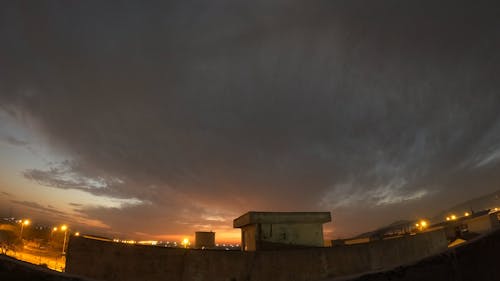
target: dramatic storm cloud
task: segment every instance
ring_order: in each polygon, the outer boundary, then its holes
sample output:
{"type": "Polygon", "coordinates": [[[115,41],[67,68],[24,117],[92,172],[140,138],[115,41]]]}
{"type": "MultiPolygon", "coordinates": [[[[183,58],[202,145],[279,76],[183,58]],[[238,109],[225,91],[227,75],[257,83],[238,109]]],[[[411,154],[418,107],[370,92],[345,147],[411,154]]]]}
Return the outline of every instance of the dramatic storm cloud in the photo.
{"type": "MultiPolygon", "coordinates": [[[[182,235],[200,229],[231,230],[231,219],[249,210],[309,211],[322,210],[333,212],[334,223],[327,228],[336,236],[348,235],[399,219],[430,216],[453,203],[499,189],[500,179],[500,10],[497,1],[279,1],[196,1],[178,1],[106,3],[100,1],[3,3],[0,12],[0,101],[4,125],[0,136],[4,151],[29,148],[33,157],[41,157],[33,142],[39,142],[50,159],[35,165],[26,160],[17,177],[41,188],[78,191],[111,201],[112,205],[61,198],[77,216],[101,222],[117,232],[150,235],[182,235]]],[[[47,211],[51,209],[17,195],[8,202],[47,211]]],[[[14,193],[14,184],[3,183],[5,192],[14,193]]]]}

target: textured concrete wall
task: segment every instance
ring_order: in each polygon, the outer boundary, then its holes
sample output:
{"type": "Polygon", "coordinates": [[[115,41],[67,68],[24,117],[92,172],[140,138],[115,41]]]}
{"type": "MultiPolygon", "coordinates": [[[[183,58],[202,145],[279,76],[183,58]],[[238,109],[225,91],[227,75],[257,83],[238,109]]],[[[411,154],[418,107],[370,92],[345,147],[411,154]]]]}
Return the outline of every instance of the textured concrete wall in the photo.
{"type": "Polygon", "coordinates": [[[354,278],[335,278],[329,280],[372,281],[415,281],[428,280],[451,281],[489,281],[500,280],[500,268],[498,258],[500,251],[500,229],[480,237],[469,242],[448,250],[442,253],[422,260],[414,264],[400,267],[388,271],[370,274],[354,278]]]}
{"type": "Polygon", "coordinates": [[[466,224],[468,229],[470,232],[481,233],[485,233],[492,230],[493,226],[493,222],[491,219],[490,215],[487,215],[483,216],[464,221],[464,224],[466,224]]]}
{"type": "Polygon", "coordinates": [[[324,246],[323,231],[323,227],[321,223],[263,223],[247,225],[242,227],[242,249],[246,251],[265,250],[289,248],[292,248],[298,245],[302,247],[306,246],[319,247],[324,246]]]}
{"type": "Polygon", "coordinates": [[[334,247],[337,251],[332,254],[337,255],[334,260],[337,265],[342,264],[334,269],[338,271],[333,274],[338,276],[356,273],[390,268],[398,265],[414,261],[438,253],[447,249],[447,241],[445,236],[444,229],[437,229],[437,230],[410,236],[406,236],[392,239],[375,241],[366,243],[334,247]]]}
{"type": "Polygon", "coordinates": [[[100,241],[77,237],[70,239],[66,268],[68,272],[103,280],[170,280],[174,281],[193,280],[263,280],[318,280],[329,277],[340,276],[386,268],[413,261],[446,250],[447,243],[442,230],[435,232],[365,244],[328,248],[314,248],[272,251],[245,252],[239,251],[192,250],[133,245],[100,241]]]}
{"type": "Polygon", "coordinates": [[[323,233],[323,223],[331,221],[331,214],[328,212],[260,212],[250,211],[239,217],[233,221],[233,226],[242,229],[242,249],[246,251],[263,250],[269,250],[279,248],[284,248],[288,245],[293,247],[297,245],[306,246],[320,247],[324,246],[323,233]]]}
{"type": "Polygon", "coordinates": [[[320,223],[306,223],[283,224],[280,223],[276,224],[261,224],[261,228],[259,240],[275,243],[291,244],[313,246],[321,247],[324,245],[323,234],[323,225],[320,223]]]}
{"type": "Polygon", "coordinates": [[[484,234],[496,229],[500,228],[500,224],[498,216],[498,213],[488,214],[486,213],[482,215],[477,217],[469,217],[460,219],[460,220],[448,222],[447,221],[445,225],[447,238],[451,241],[459,237],[456,232],[460,229],[465,228],[470,232],[481,234],[484,234]]]}
{"type": "Polygon", "coordinates": [[[215,246],[215,232],[203,232],[199,231],[201,232],[195,232],[195,243],[194,248],[198,249],[207,248],[214,248],[215,246]]]}
{"type": "Polygon", "coordinates": [[[242,233],[242,237],[241,246],[244,251],[252,251],[256,250],[257,246],[256,242],[257,232],[257,225],[253,224],[254,225],[247,225],[241,228],[242,233]]]}

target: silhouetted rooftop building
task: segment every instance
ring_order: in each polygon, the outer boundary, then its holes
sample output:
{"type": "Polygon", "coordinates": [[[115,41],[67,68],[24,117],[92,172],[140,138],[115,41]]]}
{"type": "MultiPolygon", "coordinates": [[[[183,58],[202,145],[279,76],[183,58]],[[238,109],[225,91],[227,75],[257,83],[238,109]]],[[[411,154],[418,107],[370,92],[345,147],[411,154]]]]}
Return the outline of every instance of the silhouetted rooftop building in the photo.
{"type": "Polygon", "coordinates": [[[296,247],[320,247],[324,246],[323,233],[323,224],[331,221],[331,216],[329,212],[257,212],[251,211],[234,220],[234,228],[242,228],[242,240],[241,242],[242,250],[251,251],[266,249],[274,249],[296,247]]]}
{"type": "Polygon", "coordinates": [[[215,232],[209,231],[211,232],[207,232],[197,231],[199,232],[195,232],[195,247],[193,248],[200,249],[206,249],[215,248],[215,232]]]}

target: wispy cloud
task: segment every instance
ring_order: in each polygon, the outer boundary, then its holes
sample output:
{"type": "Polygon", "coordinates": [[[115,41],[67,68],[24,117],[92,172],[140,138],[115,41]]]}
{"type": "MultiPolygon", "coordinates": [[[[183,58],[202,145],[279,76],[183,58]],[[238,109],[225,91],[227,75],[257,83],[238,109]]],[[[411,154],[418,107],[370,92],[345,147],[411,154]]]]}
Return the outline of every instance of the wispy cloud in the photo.
{"type": "Polygon", "coordinates": [[[428,190],[420,188],[410,188],[407,181],[402,178],[396,178],[391,180],[386,184],[381,184],[374,186],[363,186],[362,183],[356,183],[355,181],[338,184],[333,187],[332,190],[327,192],[318,205],[328,208],[351,207],[361,204],[365,206],[374,206],[395,205],[407,202],[408,201],[421,199],[430,193],[428,190]]]}
{"type": "Polygon", "coordinates": [[[36,202],[30,201],[10,200],[10,202],[15,204],[20,205],[33,209],[44,212],[55,214],[64,215],[68,215],[67,213],[60,211],[59,210],[55,208],[50,206],[50,205],[46,207],[36,202]]]}
{"type": "Polygon", "coordinates": [[[475,165],[477,168],[481,167],[494,164],[500,162],[500,147],[496,147],[498,148],[494,149],[488,153],[486,154],[484,154],[480,157],[476,158],[475,165]]]}
{"type": "Polygon", "coordinates": [[[8,144],[15,146],[27,146],[29,143],[25,141],[19,139],[15,137],[9,135],[2,138],[3,141],[8,144]]]}
{"type": "Polygon", "coordinates": [[[3,196],[7,197],[11,197],[12,195],[13,194],[3,191],[1,191],[0,194],[3,196]]]}

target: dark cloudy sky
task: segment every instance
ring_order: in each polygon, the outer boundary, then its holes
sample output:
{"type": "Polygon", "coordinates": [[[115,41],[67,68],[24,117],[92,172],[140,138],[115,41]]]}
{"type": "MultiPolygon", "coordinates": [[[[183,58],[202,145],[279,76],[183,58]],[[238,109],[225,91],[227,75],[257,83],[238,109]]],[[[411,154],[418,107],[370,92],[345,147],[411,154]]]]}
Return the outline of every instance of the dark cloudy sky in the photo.
{"type": "Polygon", "coordinates": [[[240,232],[232,229],[232,219],[249,210],[296,211],[331,211],[335,222],[326,226],[326,237],[346,237],[396,220],[429,217],[452,204],[500,189],[500,6],[498,1],[304,0],[186,0],[180,1],[1,1],[0,14],[0,211],[66,223],[124,235],[175,239],[198,230],[215,230],[220,239],[237,240],[240,232]]]}

